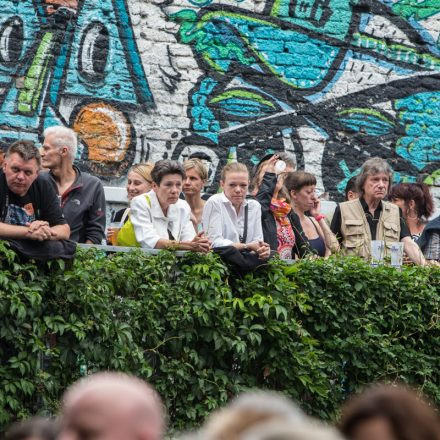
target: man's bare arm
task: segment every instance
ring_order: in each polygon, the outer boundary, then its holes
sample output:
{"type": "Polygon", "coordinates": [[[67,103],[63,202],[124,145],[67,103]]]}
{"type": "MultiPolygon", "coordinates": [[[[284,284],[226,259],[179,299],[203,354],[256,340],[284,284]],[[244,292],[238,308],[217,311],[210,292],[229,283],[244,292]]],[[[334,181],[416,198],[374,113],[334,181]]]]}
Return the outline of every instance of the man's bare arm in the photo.
{"type": "Polygon", "coordinates": [[[70,228],[68,224],[63,224],[65,225],[56,225],[50,228],[52,233],[51,241],[52,240],[65,240],[69,239],[70,235],[70,228]]]}
{"type": "Polygon", "coordinates": [[[13,225],[8,224],[6,223],[0,222],[0,238],[4,238],[19,239],[29,238],[29,228],[25,226],[13,225]]]}

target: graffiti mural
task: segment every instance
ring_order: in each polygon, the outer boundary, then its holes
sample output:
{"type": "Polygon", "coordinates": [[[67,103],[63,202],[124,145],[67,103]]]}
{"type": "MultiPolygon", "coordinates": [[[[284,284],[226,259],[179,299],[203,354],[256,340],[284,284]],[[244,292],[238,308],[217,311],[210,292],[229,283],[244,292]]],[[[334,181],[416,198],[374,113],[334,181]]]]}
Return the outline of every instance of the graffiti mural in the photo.
{"type": "Polygon", "coordinates": [[[295,155],[299,167],[317,174],[319,187],[340,201],[347,180],[356,173],[364,160],[374,155],[387,158],[394,169],[396,181],[423,180],[440,190],[440,0],[37,0],[2,0],[0,17],[0,150],[17,138],[39,140],[45,127],[61,123],[76,130],[82,140],[77,159],[82,168],[100,176],[110,185],[121,186],[131,162],[148,159],[202,157],[210,164],[209,192],[216,191],[222,165],[237,159],[253,164],[269,151],[287,151],[295,155]]]}
{"type": "Polygon", "coordinates": [[[174,158],[195,154],[216,161],[219,170],[226,161],[231,148],[236,148],[238,159],[253,163],[268,150],[278,151],[287,150],[295,154],[299,168],[310,169],[322,177],[321,185],[335,199],[340,199],[347,180],[356,173],[364,160],[374,155],[387,158],[394,167],[397,181],[413,181],[420,177],[432,185],[440,175],[440,71],[439,22],[440,4],[439,0],[386,2],[357,0],[275,0],[267,3],[260,14],[240,7],[210,4],[197,10],[184,8],[168,13],[169,19],[179,24],[179,38],[182,43],[190,45],[203,74],[190,93],[188,113],[191,119],[191,135],[182,139],[174,152],[174,158]],[[433,25],[428,19],[437,15],[433,25]]]}
{"type": "Polygon", "coordinates": [[[131,120],[133,111],[148,112],[155,105],[137,48],[128,10],[125,0],[14,0],[3,0],[0,12],[0,144],[3,150],[11,141],[21,138],[37,141],[46,127],[56,124],[63,124],[74,128],[80,136],[82,147],[78,154],[78,160],[84,169],[88,169],[105,179],[118,179],[133,161],[137,142],[135,129],[131,120]]]}

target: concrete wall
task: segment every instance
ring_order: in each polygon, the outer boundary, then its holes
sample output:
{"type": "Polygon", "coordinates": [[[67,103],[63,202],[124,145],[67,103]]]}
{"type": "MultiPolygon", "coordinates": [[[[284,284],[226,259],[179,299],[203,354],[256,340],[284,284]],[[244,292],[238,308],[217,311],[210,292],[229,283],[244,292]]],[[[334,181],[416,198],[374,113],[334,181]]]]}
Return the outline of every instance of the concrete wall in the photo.
{"type": "MultiPolygon", "coordinates": [[[[0,140],[3,148],[16,138],[38,139],[45,127],[58,123],[72,127],[81,135],[82,147],[78,154],[78,162],[82,168],[100,176],[107,186],[123,186],[127,170],[133,162],[164,158],[183,159],[190,156],[203,156],[210,164],[210,190],[216,190],[220,168],[229,160],[237,158],[251,165],[269,151],[289,151],[295,155],[299,167],[315,173],[319,179],[319,187],[328,192],[333,200],[340,200],[346,182],[368,157],[376,155],[387,158],[395,171],[396,182],[421,179],[432,185],[438,201],[440,197],[440,7],[438,0],[369,1],[365,0],[148,0],[2,0],[0,12],[0,140]]],[[[107,194],[120,198],[111,188],[107,194]]]]}

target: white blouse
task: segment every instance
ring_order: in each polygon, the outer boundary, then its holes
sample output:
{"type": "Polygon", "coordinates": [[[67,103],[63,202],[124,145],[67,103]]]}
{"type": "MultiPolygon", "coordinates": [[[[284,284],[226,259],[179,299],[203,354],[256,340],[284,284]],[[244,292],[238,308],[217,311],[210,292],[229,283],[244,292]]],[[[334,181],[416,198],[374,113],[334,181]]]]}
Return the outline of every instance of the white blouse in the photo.
{"type": "Polygon", "coordinates": [[[246,243],[258,241],[263,241],[263,235],[261,221],[261,206],[256,200],[250,199],[245,199],[240,208],[238,216],[234,207],[227,197],[223,193],[219,193],[212,196],[208,199],[203,209],[202,222],[203,228],[205,233],[212,243],[212,247],[228,246],[240,242],[240,236],[242,236],[244,231],[244,215],[245,211],[244,207],[248,205],[248,225],[247,230],[246,243]]]}
{"type": "Polygon", "coordinates": [[[145,194],[140,195],[133,198],[130,205],[130,219],[133,225],[136,239],[142,247],[154,249],[159,239],[169,239],[168,229],[176,241],[191,241],[196,235],[193,225],[190,219],[191,209],[187,202],[179,199],[176,203],[169,206],[167,216],[164,215],[157,198],[156,194],[153,190],[145,194]],[[151,203],[148,203],[147,196],[151,203]]]}

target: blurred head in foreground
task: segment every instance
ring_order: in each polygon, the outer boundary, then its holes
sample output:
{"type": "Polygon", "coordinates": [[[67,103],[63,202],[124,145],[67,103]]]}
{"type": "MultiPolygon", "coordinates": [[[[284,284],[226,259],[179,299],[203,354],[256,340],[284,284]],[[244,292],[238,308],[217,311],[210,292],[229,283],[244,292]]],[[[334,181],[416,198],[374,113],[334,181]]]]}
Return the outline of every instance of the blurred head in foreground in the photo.
{"type": "Polygon", "coordinates": [[[160,397],[152,387],[142,380],[135,377],[120,373],[97,373],[81,380],[72,385],[65,394],[62,402],[61,429],[59,440],[120,440],[124,439],[143,440],[158,440],[162,438],[165,426],[163,406],[160,397]]]}
{"type": "Polygon", "coordinates": [[[11,426],[4,436],[4,440],[56,440],[58,433],[58,426],[55,420],[37,417],[36,417],[20,422],[18,422],[11,426]]]}
{"type": "Polygon", "coordinates": [[[440,440],[440,423],[438,415],[430,405],[413,391],[402,386],[375,385],[364,392],[352,398],[343,408],[339,426],[342,433],[350,440],[440,440]]]}
{"type": "Polygon", "coordinates": [[[186,439],[209,440],[342,440],[341,436],[332,428],[328,428],[308,417],[294,404],[286,398],[278,394],[270,392],[252,392],[241,395],[228,406],[213,413],[198,433],[190,435],[186,439]]]}

